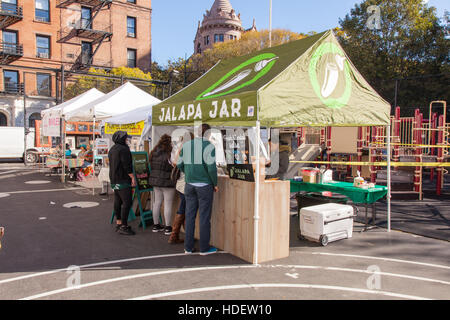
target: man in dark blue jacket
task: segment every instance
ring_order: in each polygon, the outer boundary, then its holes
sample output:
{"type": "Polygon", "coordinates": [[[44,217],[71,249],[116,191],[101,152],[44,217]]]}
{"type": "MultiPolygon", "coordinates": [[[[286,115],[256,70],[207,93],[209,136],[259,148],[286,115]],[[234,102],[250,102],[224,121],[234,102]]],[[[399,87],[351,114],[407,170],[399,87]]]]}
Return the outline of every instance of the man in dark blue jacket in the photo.
{"type": "Polygon", "coordinates": [[[123,131],[119,131],[114,134],[112,139],[115,144],[109,151],[108,155],[110,166],[109,174],[110,178],[111,186],[114,191],[114,210],[117,222],[116,229],[120,234],[127,235],[134,235],[135,233],[128,224],[128,217],[132,202],[132,189],[136,184],[132,168],[132,157],[130,149],[127,143],[128,134],[123,131]]]}

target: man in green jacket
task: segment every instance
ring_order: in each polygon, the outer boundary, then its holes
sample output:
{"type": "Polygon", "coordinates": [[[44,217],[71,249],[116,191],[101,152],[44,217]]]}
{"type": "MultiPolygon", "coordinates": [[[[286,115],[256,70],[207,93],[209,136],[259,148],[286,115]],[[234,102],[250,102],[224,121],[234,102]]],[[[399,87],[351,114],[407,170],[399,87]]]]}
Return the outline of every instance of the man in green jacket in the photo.
{"type": "Polygon", "coordinates": [[[185,192],[186,203],[185,250],[185,254],[191,254],[194,249],[194,241],[195,223],[197,212],[199,210],[200,244],[200,255],[206,255],[216,253],[217,249],[209,245],[210,240],[211,222],[211,216],[214,192],[218,192],[217,183],[217,171],[214,146],[204,136],[211,127],[206,124],[202,124],[202,138],[196,138],[184,144],[177,164],[180,170],[184,172],[186,181],[185,192]]]}

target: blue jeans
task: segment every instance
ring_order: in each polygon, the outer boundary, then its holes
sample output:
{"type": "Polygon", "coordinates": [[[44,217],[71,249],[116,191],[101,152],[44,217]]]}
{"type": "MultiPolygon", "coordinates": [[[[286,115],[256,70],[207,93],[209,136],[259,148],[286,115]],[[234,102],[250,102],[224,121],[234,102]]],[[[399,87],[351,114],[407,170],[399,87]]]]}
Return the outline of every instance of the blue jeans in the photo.
{"type": "Polygon", "coordinates": [[[186,208],[185,232],[186,230],[185,239],[185,251],[193,251],[194,246],[195,222],[198,210],[199,213],[200,241],[200,252],[207,252],[210,248],[211,217],[214,192],[214,187],[210,185],[203,187],[195,187],[189,184],[186,184],[185,188],[186,208]]]}
{"type": "Polygon", "coordinates": [[[186,211],[186,200],[184,194],[181,194],[183,193],[177,191],[178,194],[180,198],[180,205],[177,214],[184,215],[186,211]]]}

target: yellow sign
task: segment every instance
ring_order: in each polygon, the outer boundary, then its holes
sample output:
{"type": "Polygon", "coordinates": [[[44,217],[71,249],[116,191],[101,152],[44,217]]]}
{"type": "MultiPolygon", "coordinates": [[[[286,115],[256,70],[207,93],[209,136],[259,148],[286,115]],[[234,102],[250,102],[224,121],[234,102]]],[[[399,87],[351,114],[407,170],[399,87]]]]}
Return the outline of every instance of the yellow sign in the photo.
{"type": "Polygon", "coordinates": [[[141,135],[145,125],[145,121],[141,121],[141,122],[129,124],[114,124],[106,123],[105,130],[105,134],[113,134],[118,131],[125,131],[130,135],[136,136],[140,136],[141,135]]]}

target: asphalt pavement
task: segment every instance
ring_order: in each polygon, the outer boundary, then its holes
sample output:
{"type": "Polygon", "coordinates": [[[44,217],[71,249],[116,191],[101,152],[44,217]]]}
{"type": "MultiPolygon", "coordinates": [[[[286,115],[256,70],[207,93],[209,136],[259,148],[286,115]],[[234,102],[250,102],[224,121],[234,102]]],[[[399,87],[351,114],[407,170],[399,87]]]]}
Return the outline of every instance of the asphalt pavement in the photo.
{"type": "Polygon", "coordinates": [[[196,300],[281,300],[319,300],[450,299],[450,242],[397,231],[387,232],[382,227],[361,233],[362,225],[355,222],[353,238],[330,243],[325,248],[316,243],[298,239],[298,218],[291,216],[290,257],[257,265],[250,264],[223,251],[211,256],[184,255],[182,245],[169,245],[168,236],[139,228],[137,220],[131,223],[137,234],[131,237],[118,235],[110,223],[113,203],[111,197],[93,195],[91,190],[68,184],[62,184],[57,176],[49,176],[18,164],[1,163],[0,168],[0,225],[6,228],[0,252],[0,299],[103,300],[127,299],[196,300]],[[88,202],[95,206],[81,209],[79,204],[63,205],[75,202],[88,202]]]}

